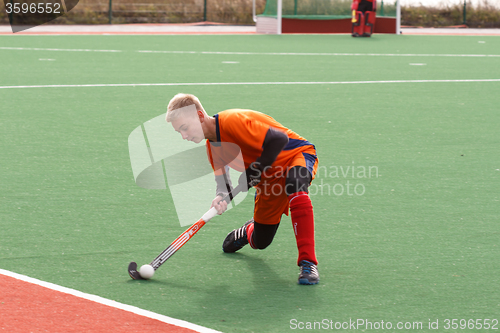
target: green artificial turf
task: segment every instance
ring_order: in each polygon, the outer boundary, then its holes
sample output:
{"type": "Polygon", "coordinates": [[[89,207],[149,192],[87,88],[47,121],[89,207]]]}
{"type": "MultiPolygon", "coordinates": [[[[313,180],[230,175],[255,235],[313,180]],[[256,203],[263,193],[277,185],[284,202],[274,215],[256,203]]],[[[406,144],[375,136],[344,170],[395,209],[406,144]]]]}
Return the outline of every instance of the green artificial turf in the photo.
{"type": "MultiPolygon", "coordinates": [[[[442,332],[446,319],[500,319],[498,282],[499,264],[500,143],[499,82],[423,82],[417,83],[226,85],[21,88],[0,90],[1,171],[0,176],[0,268],[12,271],[226,332],[284,332],[293,331],[293,323],[366,321],[377,322],[422,322],[424,332],[437,319],[442,332]],[[263,252],[246,248],[233,255],[223,254],[220,247],[227,232],[242,225],[252,214],[251,194],[234,209],[213,219],[148,281],[132,281],[125,270],[129,261],[147,264],[184,230],[177,224],[170,191],[141,189],[134,182],[128,151],[128,136],[137,126],[165,112],[168,100],[180,91],[197,95],[210,115],[227,108],[248,108],[266,112],[316,145],[321,167],[310,193],[315,210],[317,251],[321,281],[318,286],[297,286],[296,245],[288,216],[284,218],[273,244],[263,252]]],[[[500,37],[470,36],[401,36],[375,35],[370,39],[354,39],[347,35],[273,36],[0,36],[0,46],[25,48],[115,50],[123,52],[98,52],[0,49],[0,86],[99,84],[251,82],[331,82],[354,81],[500,79],[500,37]],[[310,53],[305,55],[249,54],[205,54],[201,52],[310,53]],[[192,54],[141,53],[137,50],[198,51],[192,54]],[[385,54],[385,56],[317,55],[311,53],[385,54]],[[430,56],[443,54],[494,55],[487,57],[430,56]],[[386,54],[414,54],[404,57],[386,54]]]]}

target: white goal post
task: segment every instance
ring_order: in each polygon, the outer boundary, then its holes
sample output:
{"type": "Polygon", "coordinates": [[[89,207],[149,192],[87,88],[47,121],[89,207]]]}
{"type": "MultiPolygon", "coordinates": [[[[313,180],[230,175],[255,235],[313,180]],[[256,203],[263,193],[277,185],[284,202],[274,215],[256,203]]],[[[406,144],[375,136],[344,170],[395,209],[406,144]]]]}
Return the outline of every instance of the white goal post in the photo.
{"type": "Polygon", "coordinates": [[[397,0],[396,3],[396,33],[397,35],[401,34],[401,7],[400,0],[397,0]]]}

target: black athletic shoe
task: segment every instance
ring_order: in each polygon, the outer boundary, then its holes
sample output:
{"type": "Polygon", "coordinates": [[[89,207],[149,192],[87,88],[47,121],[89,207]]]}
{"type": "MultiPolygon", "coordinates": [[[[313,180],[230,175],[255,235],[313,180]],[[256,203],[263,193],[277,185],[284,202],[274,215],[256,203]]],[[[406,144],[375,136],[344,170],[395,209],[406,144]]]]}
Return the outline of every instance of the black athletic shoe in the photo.
{"type": "Polygon", "coordinates": [[[241,227],[230,232],[226,237],[223,243],[222,249],[226,253],[233,253],[239,250],[243,247],[248,244],[247,234],[246,233],[246,229],[247,225],[254,222],[253,218],[248,221],[241,227]]]}
{"type": "Polygon", "coordinates": [[[316,265],[306,260],[302,260],[299,264],[300,268],[300,273],[298,281],[299,284],[304,285],[311,285],[318,284],[320,279],[319,276],[318,270],[316,265]]]}

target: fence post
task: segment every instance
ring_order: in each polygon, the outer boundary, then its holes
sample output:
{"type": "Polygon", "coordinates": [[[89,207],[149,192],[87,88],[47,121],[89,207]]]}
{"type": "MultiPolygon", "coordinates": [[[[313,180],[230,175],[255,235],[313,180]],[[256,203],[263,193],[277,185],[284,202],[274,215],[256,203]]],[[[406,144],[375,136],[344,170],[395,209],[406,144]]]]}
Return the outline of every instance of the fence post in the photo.
{"type": "MultiPolygon", "coordinates": [[[[11,10],[11,12],[7,15],[9,16],[9,20],[10,24],[14,24],[13,17],[13,10],[11,10]]],[[[10,3],[12,7],[11,8],[13,7],[13,0],[10,0],[10,3]]]]}
{"type": "Polygon", "coordinates": [[[109,8],[108,12],[109,16],[109,24],[112,24],[112,0],[109,0],[109,8]]]}
{"type": "Polygon", "coordinates": [[[466,25],[466,0],[464,0],[463,11],[463,25],[466,25]]]}
{"type": "Polygon", "coordinates": [[[204,10],[203,21],[206,22],[207,20],[207,0],[204,0],[204,10]]]}

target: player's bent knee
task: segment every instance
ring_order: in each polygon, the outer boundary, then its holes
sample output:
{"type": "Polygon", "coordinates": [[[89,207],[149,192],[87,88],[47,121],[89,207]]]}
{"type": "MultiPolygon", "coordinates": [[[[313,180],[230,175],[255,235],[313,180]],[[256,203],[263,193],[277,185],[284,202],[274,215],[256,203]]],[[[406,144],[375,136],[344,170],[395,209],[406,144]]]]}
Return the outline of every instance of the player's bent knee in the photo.
{"type": "Polygon", "coordinates": [[[297,166],[290,169],[287,175],[285,189],[287,196],[288,196],[294,193],[301,192],[308,192],[308,188],[311,181],[311,175],[308,169],[301,166],[297,166]]]}
{"type": "Polygon", "coordinates": [[[252,243],[251,241],[252,248],[262,250],[268,247],[272,242],[280,223],[274,225],[270,225],[262,224],[254,221],[254,231],[252,235],[252,243]]]}

